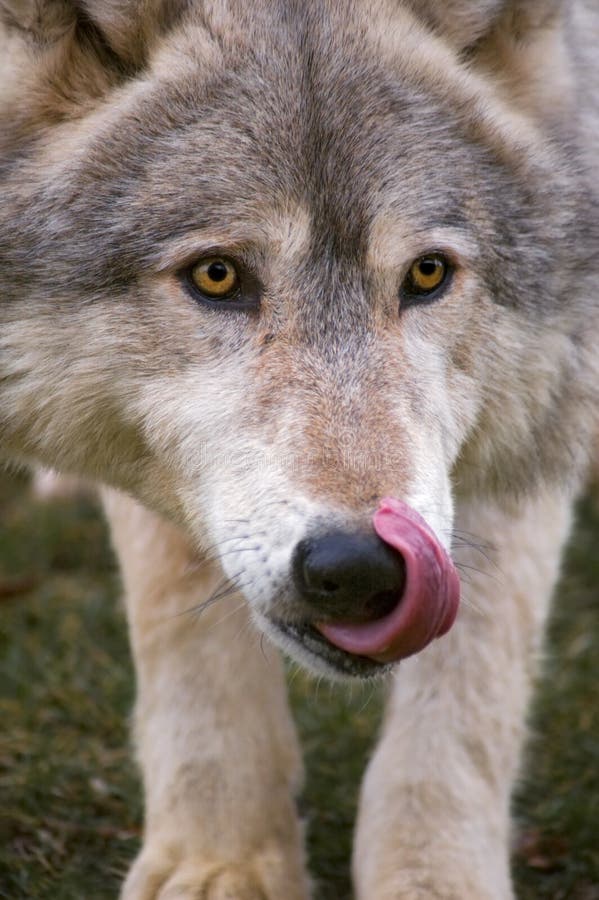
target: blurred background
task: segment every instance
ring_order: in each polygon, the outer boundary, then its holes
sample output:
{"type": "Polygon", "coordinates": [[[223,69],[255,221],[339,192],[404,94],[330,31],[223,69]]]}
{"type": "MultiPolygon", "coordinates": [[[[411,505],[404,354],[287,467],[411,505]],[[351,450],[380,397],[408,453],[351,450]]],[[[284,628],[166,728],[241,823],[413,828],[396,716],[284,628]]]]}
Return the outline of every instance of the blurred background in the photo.
{"type": "MultiPolygon", "coordinates": [[[[120,596],[119,578],[101,514],[92,495],[43,500],[34,494],[26,474],[0,471],[0,897],[9,900],[111,900],[118,895],[118,885],[139,845],[142,817],[141,792],[130,748],[128,722],[135,692],[120,596]]],[[[524,900],[599,900],[599,492],[590,492],[580,503],[549,630],[544,677],[531,718],[531,736],[525,773],[514,803],[518,828],[513,843],[518,897],[524,900]]],[[[308,780],[300,805],[308,827],[308,844],[317,900],[351,900],[349,861],[357,788],[380,722],[381,696],[373,687],[333,688],[289,666],[290,693],[306,755],[308,780]]]]}

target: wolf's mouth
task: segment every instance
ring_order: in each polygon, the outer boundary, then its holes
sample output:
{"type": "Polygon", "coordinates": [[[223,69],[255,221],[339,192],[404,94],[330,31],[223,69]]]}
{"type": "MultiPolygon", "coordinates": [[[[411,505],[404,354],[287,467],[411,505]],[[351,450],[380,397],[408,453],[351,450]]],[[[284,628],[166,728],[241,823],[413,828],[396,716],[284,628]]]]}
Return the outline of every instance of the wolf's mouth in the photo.
{"type": "Polygon", "coordinates": [[[332,644],[322,633],[309,623],[294,624],[280,621],[276,621],[276,626],[284,635],[298,643],[308,652],[322,660],[335,670],[341,674],[354,677],[367,678],[383,674],[391,668],[390,664],[379,662],[370,658],[353,654],[345,651],[332,644]]]}
{"type": "Polygon", "coordinates": [[[373,526],[379,538],[399,553],[405,565],[406,576],[402,591],[398,593],[396,605],[387,614],[368,622],[359,623],[343,622],[315,622],[315,627],[329,642],[348,653],[370,658],[380,663],[391,663],[419,652],[433,640],[445,634],[453,624],[458,610],[460,591],[459,577],[450,558],[425,520],[407,504],[393,498],[385,498],[373,518],[373,526]]]}
{"type": "Polygon", "coordinates": [[[372,518],[375,535],[365,541],[361,538],[353,541],[342,535],[341,546],[351,551],[343,561],[345,568],[333,568],[329,557],[336,558],[331,551],[340,543],[336,535],[321,542],[329,554],[315,552],[311,544],[301,558],[304,566],[296,576],[296,585],[310,603],[313,613],[300,621],[279,620],[275,623],[278,629],[341,673],[367,676],[378,673],[389,665],[420,651],[436,638],[445,634],[454,622],[458,610],[460,587],[458,575],[449,556],[426,521],[413,509],[401,501],[387,497],[372,518]],[[379,565],[388,564],[390,553],[394,589],[365,598],[373,601],[371,610],[360,591],[366,582],[359,577],[363,570],[370,575],[369,560],[364,553],[364,547],[373,552],[379,565]],[[330,580],[330,573],[344,579],[341,588],[330,580]],[[335,609],[342,599],[346,603],[342,610],[335,609]],[[350,618],[354,611],[362,611],[362,616],[350,618]],[[352,564],[353,553],[361,565],[352,564]],[[386,556],[380,556],[384,544],[386,556]]]}

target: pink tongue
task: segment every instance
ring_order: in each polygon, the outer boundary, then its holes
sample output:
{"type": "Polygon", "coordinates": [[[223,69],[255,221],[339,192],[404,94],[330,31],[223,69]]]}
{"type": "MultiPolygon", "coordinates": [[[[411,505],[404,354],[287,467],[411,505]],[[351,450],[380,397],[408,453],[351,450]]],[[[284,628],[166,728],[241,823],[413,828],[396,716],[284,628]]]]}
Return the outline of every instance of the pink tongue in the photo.
{"type": "Polygon", "coordinates": [[[380,662],[393,662],[418,652],[434,639],[446,633],[454,622],[458,609],[460,593],[459,577],[450,558],[424,519],[408,505],[394,498],[384,498],[373,517],[374,529],[380,538],[401,553],[406,565],[406,580],[405,587],[396,607],[387,615],[380,619],[365,623],[316,623],[315,627],[334,645],[352,654],[369,657],[380,662]]]}

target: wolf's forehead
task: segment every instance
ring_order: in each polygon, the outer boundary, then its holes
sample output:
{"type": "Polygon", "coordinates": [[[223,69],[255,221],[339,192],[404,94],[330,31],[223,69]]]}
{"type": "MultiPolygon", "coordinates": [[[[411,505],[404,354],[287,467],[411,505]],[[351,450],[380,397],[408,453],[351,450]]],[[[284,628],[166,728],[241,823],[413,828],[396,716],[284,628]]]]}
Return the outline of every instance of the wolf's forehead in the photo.
{"type": "Polygon", "coordinates": [[[326,19],[306,19],[298,10],[322,8],[317,4],[271,4],[286,9],[270,30],[263,20],[256,36],[250,22],[240,35],[229,34],[226,18],[218,36],[200,21],[175,36],[144,78],[122,94],[121,107],[105,106],[92,137],[82,136],[90,144],[68,168],[78,198],[77,216],[96,222],[113,216],[114,202],[119,202],[119,233],[105,236],[106,253],[118,252],[119,261],[129,254],[131,271],[141,259],[153,262],[163,243],[206,233],[212,245],[255,244],[252,232],[272,228],[275,211],[302,210],[303,255],[318,260],[338,259],[366,266],[373,232],[401,220],[407,232],[447,226],[469,227],[466,209],[469,195],[475,194],[481,150],[464,139],[452,108],[428,86],[417,64],[407,72],[377,52],[376,42],[358,28],[331,28],[326,19]]]}
{"type": "Polygon", "coordinates": [[[460,184],[472,164],[467,146],[455,138],[456,125],[438,100],[418,85],[385,68],[373,55],[373,48],[355,40],[337,40],[322,46],[322,35],[292,33],[283,47],[275,33],[272,46],[229,48],[208,73],[189,68],[181,79],[170,78],[151,100],[156,107],[138,120],[154,121],[163,107],[165,127],[172,130],[167,152],[158,140],[148,168],[155,182],[167,178],[177,198],[197,196],[205,215],[242,215],[244,206],[250,217],[257,200],[262,207],[300,204],[311,209],[313,222],[324,241],[338,240],[343,246],[367,229],[370,222],[393,204],[405,215],[431,219],[433,225],[442,224],[444,216],[454,222],[459,210],[460,184]]]}

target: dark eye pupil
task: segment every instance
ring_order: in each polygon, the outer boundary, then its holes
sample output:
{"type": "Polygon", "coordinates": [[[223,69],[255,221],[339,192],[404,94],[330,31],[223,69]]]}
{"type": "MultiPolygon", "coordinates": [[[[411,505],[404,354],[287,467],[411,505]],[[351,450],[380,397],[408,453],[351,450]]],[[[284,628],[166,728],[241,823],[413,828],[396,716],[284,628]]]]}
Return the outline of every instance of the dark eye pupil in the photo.
{"type": "Polygon", "coordinates": [[[228,270],[226,266],[223,262],[212,262],[207,269],[207,274],[212,281],[221,282],[227,278],[228,274],[228,270]]]}
{"type": "Polygon", "coordinates": [[[439,260],[431,259],[423,260],[419,263],[420,272],[426,277],[429,277],[435,274],[437,270],[442,266],[439,260]]]}

